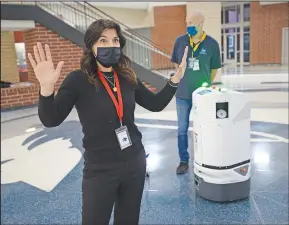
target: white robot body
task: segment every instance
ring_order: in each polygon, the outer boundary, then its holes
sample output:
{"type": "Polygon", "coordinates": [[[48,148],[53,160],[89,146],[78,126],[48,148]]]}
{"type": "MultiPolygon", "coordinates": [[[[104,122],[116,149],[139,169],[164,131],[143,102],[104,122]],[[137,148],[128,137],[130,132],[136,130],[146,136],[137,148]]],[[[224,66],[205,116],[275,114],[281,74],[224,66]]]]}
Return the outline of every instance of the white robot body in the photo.
{"type": "Polygon", "coordinates": [[[199,195],[207,199],[215,201],[232,201],[244,198],[249,196],[250,190],[251,166],[250,161],[251,157],[250,136],[250,105],[249,101],[244,94],[234,91],[228,91],[225,89],[219,89],[202,87],[193,92],[193,111],[194,155],[194,168],[196,188],[199,195]]]}

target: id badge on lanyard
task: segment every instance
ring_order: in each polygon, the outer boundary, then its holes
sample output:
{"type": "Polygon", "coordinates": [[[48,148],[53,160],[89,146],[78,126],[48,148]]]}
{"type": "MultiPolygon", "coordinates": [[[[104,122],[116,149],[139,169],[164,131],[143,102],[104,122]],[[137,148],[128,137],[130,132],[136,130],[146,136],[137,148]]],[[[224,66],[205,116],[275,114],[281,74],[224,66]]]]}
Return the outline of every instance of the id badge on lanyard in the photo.
{"type": "Polygon", "coordinates": [[[194,44],[192,39],[190,36],[190,45],[191,45],[193,49],[192,50],[192,56],[193,57],[189,58],[188,67],[194,71],[198,71],[200,70],[200,66],[199,61],[195,56],[194,54],[197,52],[198,48],[201,43],[202,42],[203,42],[206,37],[206,35],[204,32],[203,34],[200,42],[194,46],[193,44],[194,44]]]}
{"type": "Polygon", "coordinates": [[[189,63],[188,67],[191,69],[193,69],[193,71],[197,71],[200,70],[199,64],[199,60],[195,58],[191,57],[190,59],[189,57],[189,63]]]}
{"type": "Polygon", "coordinates": [[[99,70],[98,73],[98,74],[107,91],[113,102],[115,106],[120,122],[120,128],[118,128],[115,130],[116,136],[118,140],[121,150],[125,149],[131,146],[132,144],[130,136],[128,131],[127,126],[123,126],[122,122],[123,116],[123,104],[122,97],[120,89],[120,85],[119,83],[118,76],[114,70],[114,76],[116,85],[116,89],[117,93],[118,101],[116,99],[103,75],[99,70]]]}

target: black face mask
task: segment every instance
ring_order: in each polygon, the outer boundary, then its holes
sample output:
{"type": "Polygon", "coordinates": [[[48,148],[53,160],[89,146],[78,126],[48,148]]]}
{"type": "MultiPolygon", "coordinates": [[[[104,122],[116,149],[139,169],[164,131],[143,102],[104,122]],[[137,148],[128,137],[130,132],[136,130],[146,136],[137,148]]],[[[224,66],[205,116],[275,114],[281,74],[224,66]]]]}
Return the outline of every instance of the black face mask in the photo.
{"type": "Polygon", "coordinates": [[[103,66],[107,68],[111,67],[119,63],[121,52],[120,47],[97,47],[97,51],[96,60],[103,66]]]}

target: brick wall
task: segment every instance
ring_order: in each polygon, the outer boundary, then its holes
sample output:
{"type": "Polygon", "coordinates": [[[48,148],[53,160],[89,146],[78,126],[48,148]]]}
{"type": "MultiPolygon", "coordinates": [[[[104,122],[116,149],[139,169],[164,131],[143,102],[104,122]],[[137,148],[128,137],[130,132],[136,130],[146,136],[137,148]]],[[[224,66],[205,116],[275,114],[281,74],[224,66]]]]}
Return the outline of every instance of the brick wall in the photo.
{"type": "Polygon", "coordinates": [[[17,59],[15,47],[14,37],[14,33],[12,32],[1,31],[1,81],[12,82],[12,83],[19,82],[19,76],[18,72],[17,59]]]}
{"type": "Polygon", "coordinates": [[[1,109],[14,108],[15,106],[15,108],[23,106],[28,106],[36,104],[38,101],[38,91],[39,89],[37,84],[33,84],[26,87],[23,85],[15,87],[9,88],[1,88],[1,109]]]}
{"type": "MultiPolygon", "coordinates": [[[[176,38],[186,32],[186,8],[185,4],[180,6],[166,6],[154,7],[154,25],[151,29],[151,40],[159,44],[170,52],[167,53],[171,56],[176,38]]],[[[173,64],[169,62],[171,60],[156,54],[152,53],[152,65],[153,69],[158,69],[173,68],[173,64]]]]}
{"type": "Polygon", "coordinates": [[[276,4],[268,5],[262,5],[258,2],[251,2],[250,9],[251,10],[250,14],[251,18],[250,25],[250,64],[280,64],[282,56],[282,27],[288,27],[289,3],[276,4]]]}
{"type": "MultiPolygon", "coordinates": [[[[56,91],[59,86],[63,80],[66,75],[72,71],[80,68],[80,61],[82,54],[82,49],[76,45],[65,39],[59,36],[59,35],[37,23],[35,28],[24,32],[23,35],[26,49],[26,53],[33,53],[33,44],[34,46],[38,40],[43,44],[49,44],[53,60],[55,67],[59,61],[64,61],[64,66],[63,66],[61,75],[56,85],[56,91]]],[[[29,106],[37,103],[39,90],[38,83],[35,76],[32,68],[27,57],[28,69],[28,76],[29,82],[33,82],[29,86],[21,85],[16,87],[10,88],[1,88],[1,109],[11,108],[14,107],[29,106]]],[[[2,71],[2,46],[1,44],[1,73],[2,71]]],[[[5,55],[4,59],[7,61],[7,56],[5,55]]],[[[13,31],[11,34],[14,41],[13,31]]],[[[18,71],[16,71],[16,74],[18,78],[18,71]]],[[[11,61],[11,57],[9,60],[11,61]]],[[[11,63],[8,65],[12,65],[11,63]]],[[[2,31],[1,34],[2,37],[2,31]]]]}
{"type": "MultiPolygon", "coordinates": [[[[56,33],[50,30],[39,24],[36,24],[36,27],[25,32],[24,33],[24,40],[26,49],[26,53],[33,53],[33,46],[36,45],[37,41],[41,42],[44,47],[44,44],[48,44],[50,48],[52,56],[53,61],[56,68],[59,61],[64,61],[64,65],[62,69],[62,72],[56,86],[57,87],[60,85],[66,75],[72,71],[80,68],[80,60],[83,52],[81,48],[67,40],[63,38],[56,33]]],[[[30,63],[28,63],[28,81],[37,83],[37,81],[30,63]]]]}

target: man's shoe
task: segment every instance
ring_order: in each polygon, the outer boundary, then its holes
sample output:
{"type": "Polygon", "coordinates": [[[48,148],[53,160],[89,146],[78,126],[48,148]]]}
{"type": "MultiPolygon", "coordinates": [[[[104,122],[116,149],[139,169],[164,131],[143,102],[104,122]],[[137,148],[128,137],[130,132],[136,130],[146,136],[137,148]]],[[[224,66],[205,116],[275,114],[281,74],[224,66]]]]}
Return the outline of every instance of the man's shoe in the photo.
{"type": "Polygon", "coordinates": [[[187,173],[189,166],[189,164],[184,162],[181,162],[179,166],[177,167],[177,171],[176,172],[178,175],[187,173]]]}

